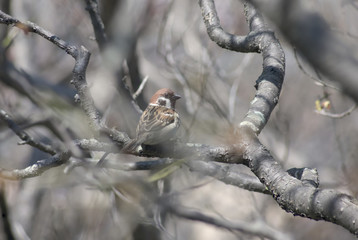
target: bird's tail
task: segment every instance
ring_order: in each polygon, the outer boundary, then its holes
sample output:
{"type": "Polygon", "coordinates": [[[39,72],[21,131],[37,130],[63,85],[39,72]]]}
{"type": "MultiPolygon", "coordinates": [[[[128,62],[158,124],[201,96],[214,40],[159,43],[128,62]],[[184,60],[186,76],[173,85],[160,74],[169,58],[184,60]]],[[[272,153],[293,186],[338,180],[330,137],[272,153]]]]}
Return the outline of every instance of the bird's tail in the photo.
{"type": "Polygon", "coordinates": [[[121,151],[121,153],[131,153],[136,152],[137,148],[142,144],[138,142],[137,139],[134,139],[130,141],[126,143],[125,143],[121,151]]]}

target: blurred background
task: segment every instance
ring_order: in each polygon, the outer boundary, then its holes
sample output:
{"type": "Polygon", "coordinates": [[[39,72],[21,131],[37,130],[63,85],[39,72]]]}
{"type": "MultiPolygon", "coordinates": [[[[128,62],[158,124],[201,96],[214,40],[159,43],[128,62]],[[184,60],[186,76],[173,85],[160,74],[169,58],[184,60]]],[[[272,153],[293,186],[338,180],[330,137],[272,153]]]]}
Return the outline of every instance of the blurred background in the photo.
{"type": "MultiPolygon", "coordinates": [[[[96,106],[106,116],[108,124],[133,135],[140,114],[127,112],[120,85],[125,84],[133,94],[146,76],[148,80],[143,92],[137,100],[139,106],[144,109],[148,101],[158,88],[169,87],[182,96],[176,105],[183,124],[179,135],[185,141],[216,145],[229,144],[232,130],[243,118],[255,93],[254,83],[262,71],[262,57],[258,54],[237,53],[220,48],[208,38],[197,1],[184,0],[178,1],[152,0],[124,1],[100,1],[100,9],[108,39],[108,47],[101,53],[94,36],[93,27],[84,1],[54,0],[1,0],[0,5],[1,10],[20,20],[33,22],[73,45],[83,45],[92,53],[87,72],[87,78],[96,106]]],[[[300,239],[354,239],[353,235],[341,227],[330,223],[297,217],[282,210],[270,196],[241,189],[191,171],[183,166],[171,174],[163,181],[142,184],[153,172],[135,171],[131,172],[109,171],[102,174],[114,177],[116,181],[104,182],[89,169],[80,166],[64,173],[65,165],[49,170],[39,177],[17,181],[1,181],[1,194],[6,199],[9,219],[16,239],[261,239],[241,232],[232,232],[199,222],[195,222],[169,215],[162,218],[163,229],[159,231],[144,203],[157,191],[178,192],[181,204],[231,221],[240,220],[249,222],[260,218],[272,227],[300,239]]],[[[328,117],[315,112],[320,109],[333,113],[342,113],[354,106],[354,102],[343,94],[336,85],[310,67],[300,55],[295,53],[294,47],[282,37],[279,30],[268,21],[282,44],[286,57],[286,75],[279,103],[259,138],[285,169],[305,167],[318,169],[321,187],[338,189],[357,198],[357,173],[358,115],[356,110],[339,119],[328,117]]],[[[17,28],[0,25],[1,48],[0,79],[0,108],[5,110],[37,140],[57,146],[65,144],[45,125],[46,121],[55,123],[60,131],[68,133],[71,138],[88,138],[92,136],[80,107],[74,100],[75,90],[70,83],[74,61],[70,56],[48,41],[34,34],[25,32],[17,28]]],[[[358,2],[351,0],[304,1],[312,11],[318,12],[327,22],[334,33],[352,47],[352,51],[357,49],[358,29],[354,23],[358,21],[358,2]]],[[[23,168],[49,156],[27,145],[18,145],[19,138],[0,121],[0,167],[7,169],[23,168]]],[[[241,1],[223,0],[215,2],[223,29],[234,34],[245,35],[248,30],[241,1]]],[[[111,159],[123,162],[145,160],[130,156],[110,154],[111,159]]],[[[245,166],[237,165],[237,171],[252,174],[245,166]]],[[[6,236],[0,227],[0,240],[6,236]]]]}

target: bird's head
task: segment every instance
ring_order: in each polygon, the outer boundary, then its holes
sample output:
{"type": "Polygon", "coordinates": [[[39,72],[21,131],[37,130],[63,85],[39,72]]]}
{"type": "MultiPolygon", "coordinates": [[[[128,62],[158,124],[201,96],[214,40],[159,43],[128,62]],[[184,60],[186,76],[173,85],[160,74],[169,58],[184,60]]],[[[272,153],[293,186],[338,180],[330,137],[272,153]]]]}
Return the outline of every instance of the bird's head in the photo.
{"type": "Polygon", "coordinates": [[[172,90],[167,88],[163,88],[163,89],[158,90],[152,97],[150,100],[150,104],[152,105],[156,105],[163,106],[169,108],[175,109],[175,104],[177,100],[181,98],[180,96],[175,94],[172,90]]]}

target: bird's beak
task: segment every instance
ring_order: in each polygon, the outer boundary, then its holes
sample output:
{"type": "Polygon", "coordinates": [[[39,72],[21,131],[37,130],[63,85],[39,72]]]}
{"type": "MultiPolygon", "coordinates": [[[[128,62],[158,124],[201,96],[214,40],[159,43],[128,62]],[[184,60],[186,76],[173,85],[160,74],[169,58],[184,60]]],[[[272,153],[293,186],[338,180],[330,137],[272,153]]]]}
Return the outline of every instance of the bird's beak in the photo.
{"type": "Polygon", "coordinates": [[[181,98],[181,96],[179,95],[174,95],[174,99],[177,100],[181,98]]]}

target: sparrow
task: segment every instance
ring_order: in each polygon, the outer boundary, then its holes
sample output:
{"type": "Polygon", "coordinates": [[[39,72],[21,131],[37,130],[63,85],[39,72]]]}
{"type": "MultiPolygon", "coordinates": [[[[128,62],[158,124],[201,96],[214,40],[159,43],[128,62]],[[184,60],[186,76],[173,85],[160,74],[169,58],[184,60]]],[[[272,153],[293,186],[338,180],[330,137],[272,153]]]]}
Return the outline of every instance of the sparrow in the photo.
{"type": "Polygon", "coordinates": [[[130,142],[123,147],[122,152],[134,151],[139,151],[138,146],[139,148],[142,144],[147,145],[156,145],[164,142],[169,140],[174,137],[180,125],[180,119],[178,114],[175,110],[175,105],[177,100],[181,98],[180,96],[175,94],[172,90],[167,88],[164,88],[157,91],[151,98],[149,104],[142,114],[136,129],[136,137],[130,142]]]}

